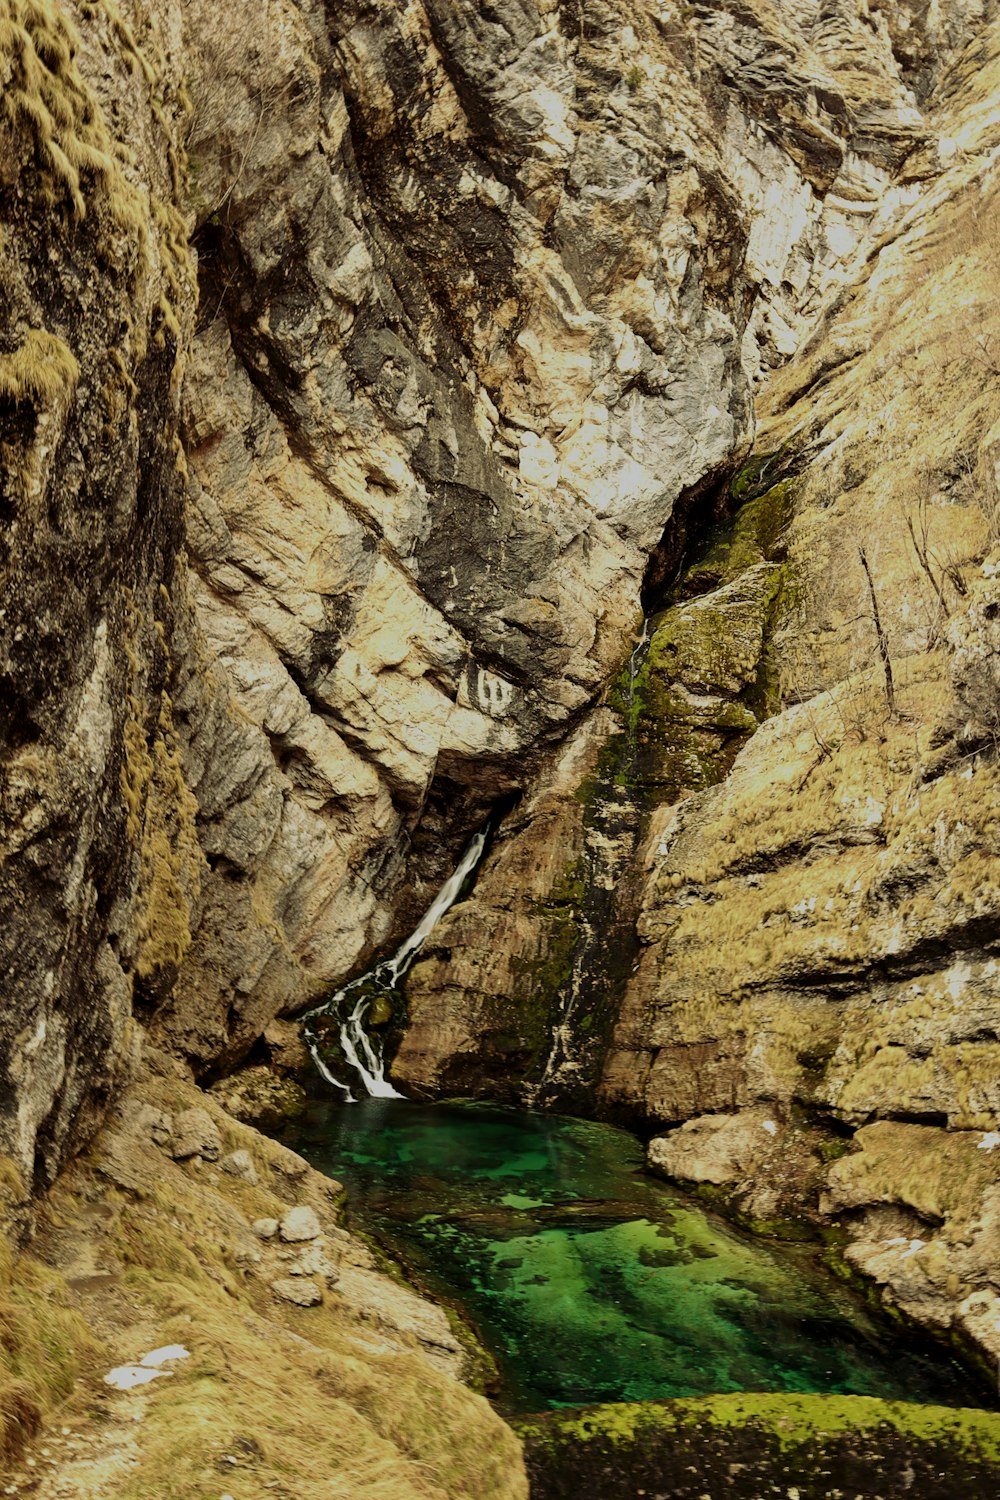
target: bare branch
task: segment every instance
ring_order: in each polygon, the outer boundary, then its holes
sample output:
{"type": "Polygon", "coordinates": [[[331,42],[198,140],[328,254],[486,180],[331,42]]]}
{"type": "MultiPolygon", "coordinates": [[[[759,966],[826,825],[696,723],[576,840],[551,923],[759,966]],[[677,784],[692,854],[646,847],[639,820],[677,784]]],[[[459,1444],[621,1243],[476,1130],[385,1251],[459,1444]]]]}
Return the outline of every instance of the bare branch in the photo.
{"type": "Polygon", "coordinates": [[[875,628],[879,652],[883,665],[885,681],[885,694],[890,713],[894,718],[896,714],[895,691],[888,640],[882,625],[874,582],[866,553],[864,547],[859,547],[860,560],[865,573],[870,599],[873,624],[875,628]]]}

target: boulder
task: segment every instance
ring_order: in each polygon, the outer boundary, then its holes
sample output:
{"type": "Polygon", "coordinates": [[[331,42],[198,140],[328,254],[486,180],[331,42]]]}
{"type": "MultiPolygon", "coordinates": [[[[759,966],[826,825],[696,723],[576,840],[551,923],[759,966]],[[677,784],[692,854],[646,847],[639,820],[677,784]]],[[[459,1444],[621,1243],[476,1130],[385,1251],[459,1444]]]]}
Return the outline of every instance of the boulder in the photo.
{"type": "Polygon", "coordinates": [[[321,1226],[314,1210],[306,1205],[300,1205],[288,1211],[281,1220],[279,1227],[280,1238],[287,1243],[294,1243],[315,1240],[321,1233],[321,1226]]]}
{"type": "Polygon", "coordinates": [[[219,1131],[212,1117],[204,1110],[192,1107],[178,1115],[175,1122],[174,1136],[171,1154],[176,1160],[183,1160],[198,1156],[207,1161],[217,1161],[221,1153],[222,1143],[219,1131]]]}
{"type": "Polygon", "coordinates": [[[317,1282],[309,1279],[292,1277],[278,1279],[271,1283],[272,1290],[280,1299],[302,1307],[310,1307],[320,1304],[323,1300],[323,1291],[317,1282]]]}

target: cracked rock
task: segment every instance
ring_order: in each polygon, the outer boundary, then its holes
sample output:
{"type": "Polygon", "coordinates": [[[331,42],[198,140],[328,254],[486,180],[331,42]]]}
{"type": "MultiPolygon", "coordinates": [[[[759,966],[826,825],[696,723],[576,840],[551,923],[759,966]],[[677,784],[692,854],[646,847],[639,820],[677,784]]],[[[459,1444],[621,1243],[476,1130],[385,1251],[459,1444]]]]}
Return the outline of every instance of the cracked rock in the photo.
{"type": "Polygon", "coordinates": [[[202,1109],[192,1108],[182,1112],[176,1119],[172,1154],[175,1159],[182,1160],[198,1156],[208,1161],[217,1161],[221,1153],[222,1143],[218,1129],[209,1114],[202,1109]]]}

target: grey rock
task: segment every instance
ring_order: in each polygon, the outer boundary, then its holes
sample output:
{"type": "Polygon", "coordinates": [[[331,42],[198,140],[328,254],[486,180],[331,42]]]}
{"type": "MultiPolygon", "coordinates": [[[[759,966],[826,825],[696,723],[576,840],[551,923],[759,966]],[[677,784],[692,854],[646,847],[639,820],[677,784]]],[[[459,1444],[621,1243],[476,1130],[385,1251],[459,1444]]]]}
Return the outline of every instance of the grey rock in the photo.
{"type": "Polygon", "coordinates": [[[281,1239],[287,1243],[294,1243],[314,1240],[322,1234],[321,1226],[314,1210],[306,1205],[300,1205],[288,1211],[280,1221],[279,1232],[281,1239]]]}
{"type": "Polygon", "coordinates": [[[293,1275],[322,1277],[327,1286],[332,1286],[339,1279],[339,1268],[327,1255],[321,1237],[300,1252],[289,1271],[293,1275]]]}
{"type": "Polygon", "coordinates": [[[217,1126],[207,1111],[197,1108],[182,1111],[176,1118],[171,1153],[175,1159],[182,1160],[194,1157],[200,1157],[207,1161],[217,1161],[221,1153],[222,1141],[217,1126]]]}
{"type": "Polygon", "coordinates": [[[304,1178],[310,1170],[308,1162],[298,1154],[276,1143],[272,1143],[270,1157],[271,1165],[291,1182],[297,1182],[304,1178]]]}
{"type": "Polygon", "coordinates": [[[276,1218],[264,1217],[253,1221],[251,1227],[255,1235],[264,1240],[271,1240],[278,1233],[279,1223],[276,1218]]]}
{"type": "Polygon", "coordinates": [[[747,1110],[736,1114],[705,1115],[686,1122],[678,1129],[652,1139],[646,1149],[649,1166],[673,1178],[721,1186],[740,1182],[753,1168],[755,1163],[774,1148],[778,1129],[776,1122],[764,1112],[747,1110]]]}
{"type": "Polygon", "coordinates": [[[222,1170],[231,1175],[239,1177],[252,1185],[256,1185],[258,1181],[258,1175],[252,1157],[248,1151],[242,1149],[231,1153],[221,1159],[220,1164],[222,1170]]]}
{"type": "Polygon", "coordinates": [[[135,1116],[135,1124],[139,1131],[147,1136],[159,1147],[166,1148],[170,1145],[173,1132],[173,1120],[169,1114],[148,1104],[143,1104],[135,1116]]]}

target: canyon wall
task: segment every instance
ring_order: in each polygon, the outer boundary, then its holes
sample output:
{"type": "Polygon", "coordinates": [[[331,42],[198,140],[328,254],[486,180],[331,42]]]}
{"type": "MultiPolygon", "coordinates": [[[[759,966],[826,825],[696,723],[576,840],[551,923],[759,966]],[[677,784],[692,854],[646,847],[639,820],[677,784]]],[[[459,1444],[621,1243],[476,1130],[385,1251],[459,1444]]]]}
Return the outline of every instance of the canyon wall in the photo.
{"type": "Polygon", "coordinates": [[[0,385],[3,404],[3,1149],[40,1185],[89,1130],[134,1051],[133,1014],[207,1075],[233,1065],[277,1012],[302,1005],[357,965],[414,911],[487,805],[524,784],[600,693],[624,655],[646,560],[675,508],[749,443],[751,382],[790,351],[816,314],[821,287],[843,275],[870,217],[894,212],[913,190],[898,168],[924,137],[919,96],[981,17],[976,5],[952,6],[946,22],[805,12],[793,21],[762,4],[725,16],[662,5],[421,3],[333,6],[277,0],[218,13],[194,0],[118,5],[111,0],[4,0],[0,37],[4,290],[0,385]]]}
{"type": "MultiPolygon", "coordinates": [[[[757,402],[756,454],[715,497],[716,527],[693,540],[681,575],[653,618],[650,651],[631,685],[619,684],[617,723],[594,729],[586,763],[563,764],[496,850],[472,900],[454,913],[409,987],[413,1028],[401,1047],[399,1073],[420,1087],[477,1086],[509,1057],[511,1091],[533,1091],[539,1013],[559,1020],[596,883],[617,877],[592,814],[609,748],[631,734],[639,751],[624,778],[648,819],[642,858],[638,953],[610,953],[589,987],[617,993],[599,1056],[589,1058],[590,1105],[659,1133],[649,1155],[659,1170],[723,1196],[752,1223],[778,1229],[804,1217],[839,1225],[847,1262],[874,1279],[897,1307],[995,1359],[1000,1347],[997,1216],[1000,1199],[1000,996],[997,989],[997,782],[998,354],[996,222],[1000,32],[994,18],[920,99],[936,150],[913,153],[903,170],[920,192],[891,226],[879,226],[793,360],[766,380],[757,402]],[[447,1051],[434,1040],[447,1021],[447,1051]]],[[[561,1079],[567,1101],[578,1084],[571,1067],[561,1079]]]]}
{"type": "MultiPolygon", "coordinates": [[[[87,1138],[136,1059],[141,1027],[209,1079],[240,1062],[275,1015],[294,1013],[362,964],[415,914],[491,805],[526,791],[479,884],[413,975],[398,1077],[430,1091],[489,1067],[493,1087],[543,1082],[552,1026],[564,1040],[551,1077],[577,1075],[608,1107],[664,1125],[746,1108],[871,1129],[988,1130],[995,1123],[990,884],[996,683],[991,563],[996,374],[990,254],[997,33],[989,3],[696,6],[599,0],[242,1],[221,15],[201,0],[0,0],[0,451],[0,852],[0,1149],[37,1190],[87,1138]],[[756,394],[765,421],[737,497],[762,508],[742,553],[687,579],[642,668],[593,715],[632,648],[643,581],[664,579],[752,445],[756,394]],[[592,1040],[551,1001],[583,964],[574,927],[586,890],[588,936],[610,921],[614,940],[585,951],[617,970],[592,1040]],[[885,704],[859,546],[864,547],[898,679],[898,701],[885,704]],[[623,885],[639,911],[642,954],[611,897],[623,885]],[[632,818],[633,746],[643,744],[641,819],[632,818]]],[[[875,1135],[821,1184],[864,1227],[949,1221],[950,1209],[898,1204],[880,1178],[875,1135]]],[[[940,1306],[978,1288],[970,1271],[940,1306]]]]}
{"type": "MultiPolygon", "coordinates": [[[[647,600],[661,634],[638,681],[619,680],[609,700],[619,711],[618,726],[587,720],[569,756],[559,750],[535,778],[530,798],[505,828],[470,905],[444,926],[408,985],[410,1026],[395,1064],[399,1077],[419,1089],[468,1084],[483,1061],[515,1083],[543,1068],[554,978],[562,991],[572,979],[583,893],[620,878],[637,860],[628,835],[609,863],[609,837],[600,810],[612,795],[632,794],[646,809],[720,779],[745,736],[783,701],[809,697],[837,678],[816,675],[817,630],[808,615],[790,622],[786,606],[808,591],[813,609],[832,608],[829,577],[788,565],[786,529],[795,501],[788,479],[816,458],[811,396],[873,333],[856,312],[848,351],[841,325],[828,326],[835,310],[884,277],[883,256],[910,224],[974,179],[965,136],[990,130],[978,71],[996,44],[990,17],[981,8],[949,10],[948,22],[852,5],[776,18],[769,9],[689,18],[696,73],[706,111],[700,139],[722,142],[720,165],[738,217],[750,227],[746,266],[754,293],[741,355],[765,403],[788,355],[787,378],[802,399],[780,431],[756,435],[759,453],[729,487],[737,454],[714,489],[709,481],[676,508],[648,572],[647,600]],[[724,586],[716,601],[664,618],[661,584],[700,550],[706,555],[675,584],[680,601],[724,586]],[[770,641],[780,623],[783,666],[770,641]],[[721,524],[707,541],[704,526],[714,518],[721,524]]],[[[903,288],[928,273],[933,287],[942,264],[925,264],[922,249],[907,257],[894,289],[882,290],[879,317],[892,317],[903,288]]],[[[856,589],[856,541],[845,532],[824,542],[831,576],[856,589]]],[[[855,664],[870,660],[873,636],[866,617],[854,622],[855,664]]],[[[908,550],[904,508],[890,516],[898,554],[908,550]]],[[[912,569],[908,558],[896,584],[903,610],[912,569]]],[[[970,557],[984,532],[964,522],[970,557]]],[[[628,975],[605,972],[595,982],[620,984],[628,975]]],[[[840,609],[857,613],[859,602],[852,596],[840,609]]],[[[921,336],[917,309],[909,341],[921,336]]]]}

